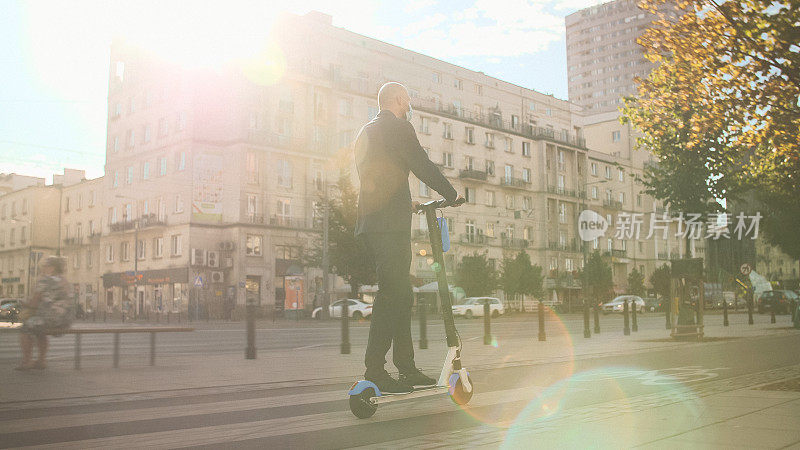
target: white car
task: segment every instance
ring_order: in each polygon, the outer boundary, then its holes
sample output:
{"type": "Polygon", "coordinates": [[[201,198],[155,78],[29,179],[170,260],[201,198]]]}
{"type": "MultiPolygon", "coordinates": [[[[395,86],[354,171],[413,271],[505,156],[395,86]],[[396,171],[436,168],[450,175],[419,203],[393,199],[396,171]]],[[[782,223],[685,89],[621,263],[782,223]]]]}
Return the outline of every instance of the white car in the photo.
{"type": "Polygon", "coordinates": [[[645,302],[641,297],[633,295],[623,295],[615,298],[610,302],[604,303],[602,306],[602,312],[606,314],[618,312],[621,313],[624,311],[624,303],[627,298],[629,311],[633,311],[634,305],[638,313],[644,313],[646,309],[645,302]]]}
{"type": "Polygon", "coordinates": [[[463,316],[468,319],[474,317],[482,317],[484,313],[484,304],[488,299],[491,317],[497,317],[504,314],[504,307],[499,299],[491,297],[466,297],[463,304],[452,305],[453,314],[457,316],[463,316]]]}
{"type": "MultiPolygon", "coordinates": [[[[369,318],[372,314],[372,305],[364,302],[358,299],[347,299],[334,302],[329,306],[329,316],[333,318],[341,318],[342,307],[342,303],[346,301],[348,304],[347,308],[349,317],[358,320],[362,318],[369,318]]],[[[312,311],[312,318],[318,319],[322,319],[322,307],[318,307],[312,311]]]]}

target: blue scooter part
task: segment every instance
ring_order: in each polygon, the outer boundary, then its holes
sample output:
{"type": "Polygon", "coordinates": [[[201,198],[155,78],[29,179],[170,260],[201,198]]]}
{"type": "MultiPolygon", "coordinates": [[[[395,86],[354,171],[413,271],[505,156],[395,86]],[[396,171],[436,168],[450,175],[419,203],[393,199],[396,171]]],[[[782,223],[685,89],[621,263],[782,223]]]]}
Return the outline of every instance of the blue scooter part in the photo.
{"type": "MultiPolygon", "coordinates": [[[[455,372],[450,375],[450,376],[448,380],[448,391],[450,395],[454,395],[454,390],[460,378],[459,372],[455,372]]],[[[469,372],[466,373],[469,375],[469,372]]]]}
{"type": "Polygon", "coordinates": [[[348,393],[350,396],[354,395],[358,395],[362,393],[366,389],[371,387],[374,391],[376,396],[379,397],[382,395],[380,391],[376,385],[372,382],[367,380],[360,380],[353,385],[348,393]]]}
{"type": "Polygon", "coordinates": [[[448,228],[446,219],[442,217],[437,217],[436,219],[441,232],[442,247],[443,253],[448,251],[450,248],[450,242],[448,228]]]}

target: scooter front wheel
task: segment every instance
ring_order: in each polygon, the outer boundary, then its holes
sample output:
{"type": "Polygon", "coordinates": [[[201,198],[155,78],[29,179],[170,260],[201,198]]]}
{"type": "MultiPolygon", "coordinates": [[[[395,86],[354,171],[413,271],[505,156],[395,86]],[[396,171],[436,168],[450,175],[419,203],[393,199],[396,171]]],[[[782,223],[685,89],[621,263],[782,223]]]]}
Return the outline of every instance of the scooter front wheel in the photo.
{"type": "Polygon", "coordinates": [[[365,419],[371,417],[377,411],[377,405],[373,403],[370,399],[375,396],[375,392],[372,388],[368,388],[357,394],[349,395],[349,404],[351,412],[359,419],[365,419]]]}
{"type": "Polygon", "coordinates": [[[453,402],[459,405],[465,405],[469,402],[473,395],[474,391],[474,385],[470,376],[468,376],[469,383],[472,389],[468,393],[464,388],[460,377],[457,378],[454,385],[450,385],[450,395],[453,402]]]}

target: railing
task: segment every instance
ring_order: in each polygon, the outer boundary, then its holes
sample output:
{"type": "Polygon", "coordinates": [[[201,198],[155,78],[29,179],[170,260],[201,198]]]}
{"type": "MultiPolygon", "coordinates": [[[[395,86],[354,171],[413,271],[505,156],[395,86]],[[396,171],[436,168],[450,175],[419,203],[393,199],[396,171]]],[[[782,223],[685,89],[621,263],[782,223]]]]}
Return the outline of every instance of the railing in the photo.
{"type": "Polygon", "coordinates": [[[618,249],[612,249],[611,252],[611,256],[615,258],[626,258],[627,256],[627,252],[626,250],[618,249]]]}
{"type": "Polygon", "coordinates": [[[585,139],[577,136],[572,133],[562,133],[550,128],[538,127],[520,123],[514,124],[502,119],[502,115],[495,112],[487,114],[479,114],[463,108],[457,108],[453,105],[414,97],[412,101],[413,108],[430,113],[448,116],[467,122],[500,131],[513,133],[534,139],[546,139],[586,149],[585,139]]]}
{"type": "Polygon", "coordinates": [[[470,169],[462,169],[459,174],[459,178],[466,179],[471,179],[484,181],[487,180],[487,172],[478,170],[470,169]]]}
{"type": "Polygon", "coordinates": [[[307,229],[311,229],[315,228],[315,224],[313,220],[309,221],[303,218],[272,215],[269,220],[269,224],[273,226],[277,226],[290,228],[307,229]]]}
{"type": "Polygon", "coordinates": [[[140,228],[144,228],[154,226],[166,226],[167,222],[166,217],[159,217],[155,214],[151,214],[143,216],[139,219],[140,223],[140,228]]]}
{"type": "Polygon", "coordinates": [[[459,237],[459,242],[463,244],[481,245],[485,245],[489,243],[491,238],[485,235],[481,234],[472,234],[469,233],[465,234],[461,234],[459,237]]]}
{"type": "Polygon", "coordinates": [[[502,238],[502,248],[519,249],[523,249],[528,248],[529,241],[522,239],[506,238],[502,238]]]}
{"type": "Polygon", "coordinates": [[[603,202],[603,206],[604,206],[616,209],[621,209],[622,207],[622,202],[614,200],[604,200],[603,202]]]}
{"type": "Polygon", "coordinates": [[[586,198],[586,193],[587,192],[573,189],[567,189],[563,187],[558,186],[548,185],[547,190],[548,193],[562,195],[577,198],[586,198]]]}
{"type": "Polygon", "coordinates": [[[125,220],[109,224],[110,231],[114,232],[118,232],[135,229],[135,221],[131,220],[125,220]]]}
{"type": "Polygon", "coordinates": [[[574,252],[578,251],[579,247],[577,243],[574,242],[562,243],[555,241],[549,241],[546,247],[550,250],[569,251],[574,252]]]}
{"type": "Polygon", "coordinates": [[[659,260],[668,260],[670,259],[670,255],[666,252],[659,252],[657,257],[658,257],[659,260]]]}
{"type": "Polygon", "coordinates": [[[530,181],[526,181],[521,179],[505,177],[501,179],[501,185],[505,187],[509,187],[521,189],[526,189],[530,185],[530,181]]]}
{"type": "Polygon", "coordinates": [[[265,216],[253,214],[248,214],[247,217],[246,222],[257,224],[264,224],[266,220],[265,221],[265,216]]]}
{"type": "Polygon", "coordinates": [[[82,237],[69,237],[71,238],[66,238],[63,240],[65,245],[80,245],[84,242],[82,237]]]}

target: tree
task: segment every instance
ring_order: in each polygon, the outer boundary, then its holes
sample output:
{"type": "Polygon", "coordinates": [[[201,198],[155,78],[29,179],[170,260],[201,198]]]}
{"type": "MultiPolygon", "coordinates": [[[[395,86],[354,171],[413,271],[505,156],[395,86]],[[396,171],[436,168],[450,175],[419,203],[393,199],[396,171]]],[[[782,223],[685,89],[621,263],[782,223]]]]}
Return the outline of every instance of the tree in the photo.
{"type": "Polygon", "coordinates": [[[463,288],[467,296],[472,297],[490,295],[497,286],[498,282],[497,272],[487,258],[485,253],[476,253],[472,255],[465,255],[458,266],[456,274],[456,282],[459,287],[463,288]]]}
{"type": "Polygon", "coordinates": [[[542,280],[543,282],[542,270],[540,266],[531,264],[530,257],[525,251],[521,251],[513,258],[505,255],[501,263],[500,285],[509,299],[516,299],[519,294],[523,294],[539,296],[542,295],[542,280]]]}
{"type": "MultiPolygon", "coordinates": [[[[319,210],[316,214],[321,217],[325,208],[329,208],[328,232],[329,242],[329,261],[331,272],[340,276],[350,285],[352,298],[357,298],[361,285],[377,283],[374,262],[367,251],[356,238],[354,234],[357,211],[357,193],[351,182],[349,172],[342,170],[332,195],[327,198],[323,196],[318,204],[319,210]]],[[[323,243],[321,239],[305,255],[305,264],[318,267],[322,265],[323,243]]]]}
{"type": "Polygon", "coordinates": [[[629,293],[636,295],[643,295],[645,291],[644,280],[644,275],[634,268],[628,275],[628,289],[629,293]]]}
{"type": "Polygon", "coordinates": [[[594,250],[589,257],[581,274],[582,283],[587,292],[590,300],[596,304],[605,301],[610,295],[613,290],[613,281],[611,267],[602,255],[599,250],[594,250]]]}
{"type": "Polygon", "coordinates": [[[649,281],[657,295],[663,299],[668,299],[670,295],[671,269],[668,264],[664,264],[653,271],[649,278],[649,281]]]}
{"type": "Polygon", "coordinates": [[[638,41],[643,46],[646,58],[657,65],[645,80],[639,80],[637,99],[626,99],[625,118],[644,134],[639,143],[659,156],[662,176],[651,177],[648,185],[659,198],[680,202],[681,176],[694,178],[690,185],[705,205],[709,197],[735,199],[746,192],[755,192],[767,211],[782,213],[763,216],[764,227],[768,240],[795,258],[800,258],[800,237],[795,233],[780,233],[780,224],[800,222],[800,202],[796,194],[800,189],[800,141],[796,138],[800,124],[800,55],[798,51],[800,10],[796,0],[774,2],[761,0],[695,1],[641,0],[640,6],[656,15],[657,19],[638,41]],[[666,187],[657,193],[659,183],[666,187]]]}

